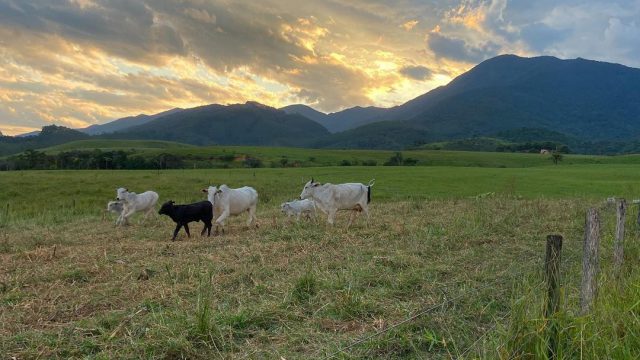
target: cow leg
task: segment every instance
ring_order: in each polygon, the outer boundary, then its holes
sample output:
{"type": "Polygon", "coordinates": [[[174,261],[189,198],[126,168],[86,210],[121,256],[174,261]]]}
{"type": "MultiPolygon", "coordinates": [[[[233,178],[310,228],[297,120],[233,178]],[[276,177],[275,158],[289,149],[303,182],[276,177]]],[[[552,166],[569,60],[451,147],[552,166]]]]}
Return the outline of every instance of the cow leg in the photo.
{"type": "Polygon", "coordinates": [[[126,220],[124,216],[125,214],[123,211],[119,216],[117,220],[116,221],[116,225],[122,226],[127,225],[126,222],[126,220]]]}
{"type": "Polygon", "coordinates": [[[218,225],[222,228],[222,232],[224,235],[224,224],[225,220],[229,217],[230,213],[231,212],[227,209],[226,208],[217,220],[216,219],[216,223],[217,227],[218,225]]]}
{"type": "Polygon", "coordinates": [[[349,221],[347,225],[347,230],[350,227],[354,220],[357,215],[357,210],[353,210],[351,214],[350,215],[349,221]]]}
{"type": "Polygon", "coordinates": [[[129,220],[128,222],[129,217],[131,217],[135,212],[135,210],[130,210],[132,211],[128,211],[125,213],[123,213],[123,217],[124,223],[125,225],[129,225],[129,220]]]}
{"type": "Polygon", "coordinates": [[[208,231],[207,232],[207,236],[209,237],[211,236],[211,232],[212,226],[211,220],[209,220],[205,223],[208,231]]]}
{"type": "Polygon", "coordinates": [[[203,220],[204,225],[203,228],[201,232],[201,236],[203,236],[207,228],[207,224],[206,220],[203,220]]]}
{"type": "Polygon", "coordinates": [[[366,226],[369,227],[369,221],[370,217],[368,209],[368,205],[364,204],[366,205],[362,206],[361,205],[362,211],[366,217],[366,226]]]}
{"type": "Polygon", "coordinates": [[[328,213],[328,223],[333,226],[335,221],[336,211],[337,210],[330,210],[328,213]]]}
{"type": "Polygon", "coordinates": [[[188,223],[186,223],[183,225],[188,237],[190,238],[190,233],[188,225],[188,223]]]}
{"type": "Polygon", "coordinates": [[[174,231],[174,232],[173,236],[172,241],[176,241],[175,240],[179,231],[182,226],[182,224],[178,223],[174,231]]]}
{"type": "Polygon", "coordinates": [[[254,223],[255,223],[256,227],[258,227],[257,221],[256,210],[257,205],[253,205],[248,209],[249,215],[249,219],[247,225],[249,226],[254,223]]]}
{"type": "Polygon", "coordinates": [[[154,210],[153,208],[152,208],[150,208],[146,210],[141,223],[145,223],[148,218],[150,215],[153,209],[154,210]]]}

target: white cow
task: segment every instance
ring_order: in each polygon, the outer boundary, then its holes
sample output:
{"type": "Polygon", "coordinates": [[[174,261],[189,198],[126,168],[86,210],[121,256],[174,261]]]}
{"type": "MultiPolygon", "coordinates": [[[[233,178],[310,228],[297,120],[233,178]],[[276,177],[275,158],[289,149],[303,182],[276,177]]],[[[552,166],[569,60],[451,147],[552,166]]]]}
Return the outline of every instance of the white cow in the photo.
{"type": "Polygon", "coordinates": [[[303,200],[297,200],[286,202],[281,204],[281,211],[289,217],[296,216],[296,221],[299,221],[301,215],[304,215],[305,217],[310,219],[313,215],[314,219],[316,214],[316,209],[314,201],[309,199],[305,199],[303,200]]]}
{"type": "Polygon", "coordinates": [[[214,217],[218,216],[215,221],[216,225],[216,233],[220,225],[224,234],[225,220],[230,216],[236,216],[241,214],[246,211],[248,214],[247,226],[251,226],[255,222],[257,222],[256,211],[258,199],[258,192],[253,188],[247,186],[235,189],[230,188],[224,184],[219,187],[211,186],[207,189],[201,190],[207,194],[208,200],[212,203],[214,212],[214,217]]]}
{"type": "Polygon", "coordinates": [[[320,184],[312,179],[304,185],[304,187],[300,196],[301,199],[312,199],[317,207],[326,214],[328,215],[328,224],[333,225],[335,221],[335,215],[338,210],[349,210],[354,211],[352,214],[348,224],[350,227],[355,215],[359,212],[364,212],[368,221],[369,216],[368,209],[371,193],[371,188],[375,182],[374,178],[366,185],[360,183],[328,184],[320,184]]]}
{"type": "MultiPolygon", "coordinates": [[[[105,212],[110,212],[114,213],[118,215],[118,217],[116,221],[116,225],[120,225],[120,217],[124,209],[124,206],[123,201],[109,201],[106,208],[105,212]]],[[[103,218],[104,220],[104,215],[103,218]]]]}
{"type": "Polygon", "coordinates": [[[155,206],[160,196],[155,191],[147,191],[138,195],[134,192],[130,192],[125,188],[117,188],[117,200],[123,201],[123,210],[118,221],[120,225],[128,223],[128,218],[132,216],[136,212],[145,212],[143,221],[151,214],[155,214],[155,206]]]}

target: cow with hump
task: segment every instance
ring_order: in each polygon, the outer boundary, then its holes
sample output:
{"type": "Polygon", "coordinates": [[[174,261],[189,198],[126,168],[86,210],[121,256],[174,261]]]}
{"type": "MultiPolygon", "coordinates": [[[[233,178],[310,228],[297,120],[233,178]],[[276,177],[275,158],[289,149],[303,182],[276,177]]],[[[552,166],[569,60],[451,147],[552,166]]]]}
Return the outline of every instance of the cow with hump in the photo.
{"type": "Polygon", "coordinates": [[[219,187],[214,186],[210,186],[206,189],[202,189],[202,192],[207,193],[207,196],[213,207],[214,211],[214,216],[217,216],[216,222],[216,234],[220,225],[224,234],[225,220],[230,216],[236,216],[246,212],[248,213],[247,226],[255,225],[257,227],[257,222],[256,211],[258,199],[258,193],[254,188],[247,186],[239,188],[230,188],[224,184],[219,187]]]}
{"type": "Polygon", "coordinates": [[[353,221],[356,214],[362,211],[367,217],[367,224],[369,216],[368,207],[371,197],[371,188],[375,182],[374,178],[366,185],[359,183],[354,183],[332,184],[328,183],[324,184],[317,182],[312,178],[304,187],[300,196],[301,199],[310,199],[314,201],[316,206],[323,212],[328,215],[328,223],[333,226],[335,221],[335,216],[338,210],[348,210],[353,211],[348,224],[349,227],[353,221]]]}

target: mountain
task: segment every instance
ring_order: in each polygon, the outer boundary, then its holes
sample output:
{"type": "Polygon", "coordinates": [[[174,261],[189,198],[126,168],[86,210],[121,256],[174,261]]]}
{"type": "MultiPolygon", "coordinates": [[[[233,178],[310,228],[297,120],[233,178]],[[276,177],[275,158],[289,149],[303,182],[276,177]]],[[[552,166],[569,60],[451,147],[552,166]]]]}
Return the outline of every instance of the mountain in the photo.
{"type": "MultiPolygon", "coordinates": [[[[513,143],[550,142],[569,146],[573,151],[607,153],[640,149],[640,70],[621,65],[582,59],[563,60],[548,56],[525,58],[512,55],[503,55],[485,61],[450,82],[401,105],[388,109],[372,107],[354,107],[327,115],[304,105],[292,105],[278,109],[251,102],[226,106],[210,105],[148,116],[144,115],[114,121],[107,129],[119,128],[115,133],[98,135],[98,138],[144,139],[167,140],[197,145],[222,144],[348,148],[399,149],[430,143],[464,139],[463,145],[478,143],[472,139],[489,138],[513,143]]],[[[51,141],[51,137],[38,135],[20,140],[10,137],[1,137],[0,152],[51,141]]]]}
{"type": "MultiPolygon", "coordinates": [[[[555,132],[586,142],[605,141],[628,141],[640,138],[640,70],[621,65],[581,59],[563,60],[548,56],[529,58],[524,58],[512,55],[503,55],[485,61],[450,82],[402,105],[389,109],[385,116],[387,120],[404,120],[407,124],[397,123],[398,128],[405,128],[408,124],[429,134],[424,141],[433,141],[489,135],[509,130],[524,128],[535,128],[555,132]]],[[[358,129],[362,130],[361,136],[373,136],[370,126],[354,129],[353,137],[360,136],[358,129]]],[[[416,140],[399,138],[388,142],[409,146],[416,140]]],[[[341,147],[346,144],[338,141],[326,145],[341,147]]],[[[389,127],[379,130],[389,132],[389,127]]]]}
{"type": "Polygon", "coordinates": [[[388,109],[370,106],[371,107],[363,107],[357,106],[337,112],[326,114],[318,111],[306,105],[297,104],[295,105],[289,105],[280,109],[289,114],[298,114],[308,118],[322,125],[332,133],[348,130],[371,123],[384,120],[384,116],[388,111],[388,109]]]}
{"type": "Polygon", "coordinates": [[[83,133],[76,130],[67,128],[62,126],[50,125],[42,128],[42,130],[36,135],[25,137],[18,137],[4,136],[0,137],[0,156],[2,156],[17,153],[29,149],[37,149],[61,144],[77,140],[89,139],[89,135],[83,133]]]}
{"type": "Polygon", "coordinates": [[[39,130],[35,130],[37,131],[33,131],[26,133],[16,135],[16,137],[26,137],[35,136],[39,135],[41,131],[39,130]]]}
{"type": "Polygon", "coordinates": [[[163,112],[152,115],[141,114],[136,116],[132,116],[119,119],[103,124],[92,125],[78,130],[89,135],[96,135],[116,132],[124,130],[131,127],[145,124],[163,116],[172,114],[184,110],[179,108],[175,108],[163,112]]]}
{"type": "Polygon", "coordinates": [[[296,114],[301,115],[322,125],[326,127],[325,125],[329,118],[327,114],[316,110],[309,106],[300,104],[296,104],[290,105],[278,109],[281,110],[288,114],[296,114]]]}
{"type": "Polygon", "coordinates": [[[386,120],[385,117],[389,109],[370,106],[366,107],[355,106],[338,112],[328,114],[329,118],[326,127],[332,132],[339,132],[352,129],[357,127],[375,122],[386,120]]]}
{"type": "Polygon", "coordinates": [[[379,121],[341,132],[329,135],[310,142],[308,146],[316,148],[333,148],[344,149],[349,148],[372,149],[400,149],[410,146],[419,145],[432,138],[428,130],[405,121],[379,121]]]}
{"type": "Polygon", "coordinates": [[[329,135],[328,131],[319,124],[298,114],[288,114],[283,111],[254,102],[248,102],[244,104],[224,105],[209,105],[189,109],[163,116],[145,124],[129,128],[123,131],[102,136],[106,138],[166,140],[180,142],[196,145],[210,145],[214,144],[231,145],[290,146],[302,146],[306,144],[312,139],[329,135]]]}
{"type": "Polygon", "coordinates": [[[543,128],[587,140],[617,140],[637,138],[640,134],[640,70],[619,65],[581,59],[563,60],[551,57],[524,58],[508,55],[487,60],[454,80],[438,95],[439,99],[426,106],[420,113],[409,120],[430,127],[443,137],[455,137],[474,134],[481,135],[520,127],[543,128]]]}

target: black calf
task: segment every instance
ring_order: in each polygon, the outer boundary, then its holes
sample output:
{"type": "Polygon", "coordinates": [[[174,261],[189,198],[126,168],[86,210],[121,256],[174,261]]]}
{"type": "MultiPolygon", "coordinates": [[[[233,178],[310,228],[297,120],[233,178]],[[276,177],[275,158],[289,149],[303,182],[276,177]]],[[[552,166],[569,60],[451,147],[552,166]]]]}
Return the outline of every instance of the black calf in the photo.
{"type": "Polygon", "coordinates": [[[212,205],[208,200],[186,205],[175,205],[174,201],[169,201],[164,203],[159,211],[159,214],[169,216],[177,225],[174,231],[172,240],[175,240],[178,233],[181,227],[183,227],[189,238],[190,236],[188,225],[189,222],[200,221],[204,222],[204,227],[201,233],[201,237],[207,230],[207,235],[210,236],[212,226],[213,210],[212,205]]]}

